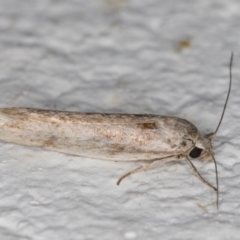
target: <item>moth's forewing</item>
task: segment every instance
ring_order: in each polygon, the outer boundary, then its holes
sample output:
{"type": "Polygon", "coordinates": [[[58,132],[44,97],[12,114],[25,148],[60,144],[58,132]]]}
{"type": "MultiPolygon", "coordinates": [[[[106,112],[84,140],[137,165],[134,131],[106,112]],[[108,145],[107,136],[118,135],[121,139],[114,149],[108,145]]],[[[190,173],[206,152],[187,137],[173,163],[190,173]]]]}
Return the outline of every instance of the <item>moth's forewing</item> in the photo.
{"type": "Polygon", "coordinates": [[[0,139],[4,141],[25,145],[42,147],[47,149],[80,156],[109,160],[133,161],[138,160],[149,160],[182,154],[192,148],[199,136],[199,132],[195,126],[186,120],[174,117],[151,115],[113,114],[86,113],[70,112],[23,108],[6,108],[0,110],[0,139]]]}

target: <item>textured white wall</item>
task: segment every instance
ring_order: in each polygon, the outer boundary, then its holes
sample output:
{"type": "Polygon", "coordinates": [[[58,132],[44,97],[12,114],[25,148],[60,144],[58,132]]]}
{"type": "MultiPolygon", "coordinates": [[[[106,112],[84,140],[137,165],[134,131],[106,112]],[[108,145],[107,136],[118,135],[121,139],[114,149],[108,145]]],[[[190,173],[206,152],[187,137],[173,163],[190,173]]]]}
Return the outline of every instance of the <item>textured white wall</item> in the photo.
{"type": "MultiPolygon", "coordinates": [[[[82,1],[73,0],[63,1],[0,0],[0,107],[20,106],[80,111],[136,113],[146,113],[176,116],[186,118],[197,126],[204,134],[214,130],[220,117],[228,86],[228,67],[231,51],[235,52],[232,93],[224,121],[214,142],[219,169],[220,187],[220,208],[218,212],[215,205],[215,193],[204,185],[194,176],[186,163],[171,163],[133,175],[124,181],[121,186],[115,186],[119,176],[139,165],[139,163],[111,162],[88,159],[0,142],[0,239],[16,239],[52,240],[67,239],[207,239],[239,239],[240,231],[240,146],[240,129],[239,125],[240,113],[239,49],[240,43],[240,2],[236,0],[169,1],[159,0],[142,1],[132,0],[102,0],[82,1]],[[179,47],[184,40],[191,45],[187,47],[179,47]]],[[[196,165],[205,178],[214,183],[215,179],[213,163],[205,163],[197,162],[196,165]]]]}

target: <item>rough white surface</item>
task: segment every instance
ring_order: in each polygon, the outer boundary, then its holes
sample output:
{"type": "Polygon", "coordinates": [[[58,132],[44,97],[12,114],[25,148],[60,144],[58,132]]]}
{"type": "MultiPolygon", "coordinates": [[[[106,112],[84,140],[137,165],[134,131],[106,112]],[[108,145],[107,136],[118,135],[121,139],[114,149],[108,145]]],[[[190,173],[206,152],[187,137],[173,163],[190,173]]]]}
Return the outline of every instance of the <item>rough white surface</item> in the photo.
{"type": "MultiPolygon", "coordinates": [[[[64,239],[198,239],[239,239],[240,233],[240,129],[239,125],[240,113],[239,79],[240,15],[240,2],[236,0],[169,1],[105,0],[80,1],[74,0],[63,1],[0,0],[0,107],[18,106],[66,110],[100,112],[147,113],[176,116],[186,118],[197,126],[204,134],[214,130],[220,117],[228,86],[228,67],[231,50],[235,52],[233,87],[229,104],[223,123],[215,140],[215,150],[219,168],[220,188],[220,210],[215,209],[215,193],[204,185],[194,176],[186,163],[173,163],[138,173],[124,180],[121,186],[115,186],[119,176],[139,165],[140,163],[112,162],[88,159],[0,142],[0,239],[8,240],[17,239],[55,240],[64,239]],[[190,43],[189,47],[180,47],[183,40],[190,43]]],[[[214,183],[215,179],[213,163],[204,163],[196,162],[198,169],[208,180],[214,183]]]]}

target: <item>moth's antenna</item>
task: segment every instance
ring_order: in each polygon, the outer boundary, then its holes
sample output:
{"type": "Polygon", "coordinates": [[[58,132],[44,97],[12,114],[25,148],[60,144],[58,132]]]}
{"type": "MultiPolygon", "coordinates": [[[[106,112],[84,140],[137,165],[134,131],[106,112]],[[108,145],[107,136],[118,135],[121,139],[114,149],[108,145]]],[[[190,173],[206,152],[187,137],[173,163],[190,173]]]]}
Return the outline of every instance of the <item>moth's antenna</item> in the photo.
{"type": "MultiPolygon", "coordinates": [[[[233,53],[232,51],[231,55],[229,67],[229,86],[227,95],[223,110],[220,120],[216,129],[212,137],[212,140],[216,133],[217,133],[220,126],[222,122],[224,114],[225,114],[226,107],[228,102],[231,90],[232,80],[232,71],[233,57],[233,53]]],[[[214,156],[210,150],[210,152],[214,161],[216,177],[216,187],[217,201],[216,199],[217,208],[219,208],[219,185],[218,174],[217,163],[214,156]]],[[[212,143],[210,140],[211,150],[212,148],[212,143]]]]}
{"type": "Polygon", "coordinates": [[[231,90],[232,80],[232,71],[233,57],[233,53],[232,51],[231,55],[229,67],[229,87],[227,96],[223,110],[220,120],[216,129],[214,133],[214,137],[218,131],[219,128],[223,119],[223,117],[225,113],[226,108],[229,98],[231,90]]]}

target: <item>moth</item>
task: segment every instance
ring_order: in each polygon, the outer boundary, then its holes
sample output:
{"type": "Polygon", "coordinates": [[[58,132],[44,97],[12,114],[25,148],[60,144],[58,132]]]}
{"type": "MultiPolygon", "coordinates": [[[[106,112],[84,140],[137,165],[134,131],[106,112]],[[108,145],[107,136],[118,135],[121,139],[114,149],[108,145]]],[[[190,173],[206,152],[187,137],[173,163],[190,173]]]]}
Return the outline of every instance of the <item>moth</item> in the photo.
{"type": "Polygon", "coordinates": [[[144,161],[147,163],[125,174],[117,181],[118,186],[124,178],[157,162],[182,161],[186,161],[192,168],[195,174],[206,184],[217,192],[217,207],[218,205],[218,181],[217,166],[213,151],[212,141],[218,130],[223,118],[231,90],[232,75],[231,71],[233,59],[233,53],[230,60],[230,76],[229,87],[227,97],[220,121],[217,128],[214,133],[203,135],[200,134],[196,126],[184,119],[168,116],[137,114],[124,114],[90,113],[73,112],[50,110],[27,108],[0,108],[0,140],[7,142],[30,146],[42,147],[49,150],[85,157],[117,161],[144,161]],[[192,162],[192,159],[209,160],[209,158],[214,160],[216,173],[216,187],[209,183],[201,176],[192,162]]]}

